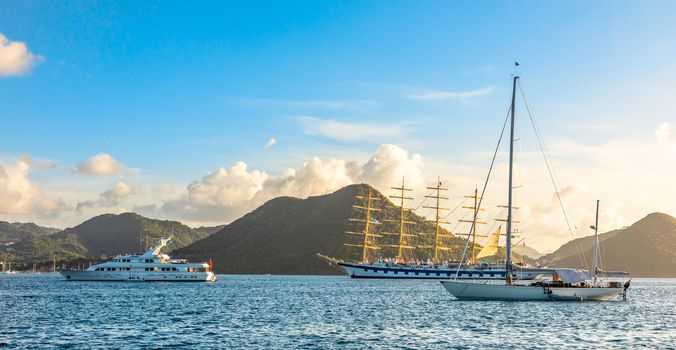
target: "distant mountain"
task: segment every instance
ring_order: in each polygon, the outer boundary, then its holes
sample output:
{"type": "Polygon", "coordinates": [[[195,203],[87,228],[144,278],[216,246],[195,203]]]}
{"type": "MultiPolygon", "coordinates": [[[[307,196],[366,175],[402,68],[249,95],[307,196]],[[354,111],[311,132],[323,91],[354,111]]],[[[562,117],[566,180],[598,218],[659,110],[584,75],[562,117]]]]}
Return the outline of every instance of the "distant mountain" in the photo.
{"type": "Polygon", "coordinates": [[[0,259],[45,261],[54,258],[66,260],[74,258],[88,258],[138,252],[155,243],[158,238],[172,236],[173,243],[165,249],[170,251],[176,248],[183,247],[197,240],[207,237],[208,233],[193,229],[175,221],[149,219],[134,213],[124,213],[119,215],[111,214],[101,215],[88,220],[77,226],[49,235],[33,234],[22,240],[4,248],[0,255],[0,259]]]}
{"type": "Polygon", "coordinates": [[[3,221],[0,221],[0,244],[6,244],[16,242],[29,237],[34,234],[41,235],[49,235],[59,231],[59,229],[40,226],[33,223],[11,223],[3,221]]]}
{"type": "MultiPolygon", "coordinates": [[[[215,271],[219,273],[254,274],[335,274],[339,272],[315,256],[319,253],[348,260],[359,260],[361,252],[357,249],[345,246],[344,243],[358,243],[359,236],[347,235],[345,231],[361,231],[360,224],[347,219],[363,217],[363,212],[352,207],[357,204],[364,205],[354,196],[365,195],[370,186],[364,184],[347,186],[331,194],[302,199],[286,197],[272,199],[252,212],[233,222],[220,231],[188,246],[175,251],[175,255],[201,261],[213,258],[215,271]]],[[[372,195],[382,200],[374,201],[373,206],[381,210],[375,213],[375,218],[383,225],[378,225],[381,232],[398,232],[398,223],[387,220],[398,220],[399,210],[388,199],[372,187],[372,195]]],[[[409,226],[410,232],[434,233],[434,225],[416,214],[411,214],[406,219],[416,223],[409,226]]],[[[466,240],[456,237],[449,240],[453,248],[449,252],[450,256],[460,256],[466,240]]],[[[430,249],[416,250],[417,258],[426,259],[430,256],[430,249]]],[[[380,252],[385,256],[395,256],[394,248],[385,248],[380,252]]],[[[433,236],[426,236],[426,242],[417,242],[422,245],[431,245],[433,236]]],[[[390,236],[384,236],[381,240],[397,238],[390,236]]]]}
{"type": "MultiPolygon", "coordinates": [[[[599,235],[601,249],[600,258],[601,262],[600,266],[609,271],[626,271],[637,277],[676,277],[676,219],[664,213],[652,213],[627,228],[612,231],[599,235]]],[[[560,267],[580,267],[591,269],[593,253],[593,236],[588,236],[567,243],[553,253],[545,255],[539,259],[539,264],[560,267]]]]}
{"type": "MultiPolygon", "coordinates": [[[[578,256],[581,252],[585,252],[588,250],[593,250],[594,236],[592,235],[572,240],[564,244],[554,252],[544,255],[539,258],[539,262],[545,265],[550,265],[554,262],[570,256],[578,256]]],[[[621,232],[623,230],[615,230],[599,234],[599,242],[603,242],[621,232]]]]}
{"type": "Polygon", "coordinates": [[[217,232],[222,230],[225,226],[228,226],[225,224],[222,225],[214,226],[213,227],[203,226],[196,228],[193,229],[196,230],[196,231],[205,233],[208,235],[210,235],[217,232]]]}
{"type": "Polygon", "coordinates": [[[543,254],[542,254],[533,248],[524,244],[517,244],[519,245],[515,245],[512,249],[512,252],[527,257],[531,259],[536,259],[540,258],[543,254]]]}

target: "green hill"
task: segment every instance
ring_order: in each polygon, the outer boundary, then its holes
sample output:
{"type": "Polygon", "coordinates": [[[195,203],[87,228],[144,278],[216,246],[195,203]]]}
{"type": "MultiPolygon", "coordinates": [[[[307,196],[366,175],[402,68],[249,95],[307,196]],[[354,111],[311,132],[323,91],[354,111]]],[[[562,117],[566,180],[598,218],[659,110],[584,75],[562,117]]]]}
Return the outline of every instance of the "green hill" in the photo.
{"type": "MultiPolygon", "coordinates": [[[[360,224],[347,219],[363,217],[363,212],[352,207],[360,203],[354,196],[365,195],[370,186],[362,184],[348,186],[330,194],[302,199],[287,197],[275,198],[227,226],[222,230],[206,238],[176,251],[174,255],[203,261],[213,257],[215,270],[219,273],[254,274],[334,274],[339,272],[315,256],[319,253],[346,260],[361,260],[361,252],[357,249],[345,246],[344,243],[358,243],[359,236],[346,235],[345,231],[361,231],[360,224]]],[[[373,195],[382,199],[374,202],[373,206],[379,209],[374,215],[377,220],[383,224],[378,227],[380,232],[398,232],[398,222],[392,222],[387,220],[398,220],[399,209],[375,189],[371,188],[373,195]]],[[[409,226],[410,232],[434,232],[434,225],[416,214],[410,214],[406,219],[416,223],[409,226]]],[[[453,247],[446,257],[460,257],[466,240],[458,238],[449,238],[447,244],[453,247]]],[[[431,249],[416,249],[416,258],[425,259],[430,257],[431,249]]],[[[394,248],[383,248],[380,254],[390,257],[396,255],[394,248]]],[[[419,245],[431,245],[433,237],[426,236],[425,240],[415,242],[419,245]]],[[[380,240],[393,242],[396,237],[386,236],[380,240]]]]}
{"type": "Polygon", "coordinates": [[[90,219],[77,226],[49,235],[32,234],[25,238],[11,245],[4,247],[4,251],[0,252],[0,259],[5,260],[36,261],[51,261],[54,257],[58,260],[68,260],[78,258],[97,258],[103,256],[112,256],[125,253],[136,253],[155,243],[158,238],[173,236],[172,243],[165,251],[171,251],[176,248],[183,247],[195,241],[208,236],[207,232],[196,230],[175,221],[149,219],[134,213],[105,214],[90,219]]]}
{"type": "MultiPolygon", "coordinates": [[[[599,235],[601,248],[600,259],[600,266],[604,269],[610,271],[624,270],[637,277],[676,277],[676,219],[664,213],[652,213],[627,228],[613,231],[599,235]]],[[[541,258],[539,262],[544,265],[559,267],[581,267],[590,269],[593,252],[593,235],[569,242],[556,251],[541,258]],[[576,251],[575,245],[576,243],[582,252],[584,265],[576,251]]]]}
{"type": "Polygon", "coordinates": [[[59,231],[58,229],[39,226],[33,223],[11,223],[3,221],[0,221],[0,244],[7,244],[20,241],[33,235],[49,235],[59,231]]]}

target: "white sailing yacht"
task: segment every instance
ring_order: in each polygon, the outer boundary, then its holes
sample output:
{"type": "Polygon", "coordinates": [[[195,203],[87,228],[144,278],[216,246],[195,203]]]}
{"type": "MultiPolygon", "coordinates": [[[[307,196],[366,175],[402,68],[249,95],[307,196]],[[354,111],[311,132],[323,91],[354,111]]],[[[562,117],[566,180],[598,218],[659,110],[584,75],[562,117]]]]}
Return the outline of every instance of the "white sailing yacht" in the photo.
{"type": "Polygon", "coordinates": [[[506,229],[506,238],[505,279],[504,283],[473,282],[456,280],[441,281],[441,283],[448,292],[458,299],[473,300],[499,300],[520,301],[543,300],[599,300],[619,296],[625,297],[630,281],[624,283],[617,281],[603,281],[598,278],[597,258],[598,242],[598,201],[597,205],[597,217],[595,226],[596,236],[594,247],[594,268],[591,274],[585,270],[556,268],[550,269],[551,281],[542,281],[534,283],[513,283],[512,274],[511,248],[512,228],[513,219],[512,215],[513,203],[513,166],[514,144],[515,106],[516,87],[519,77],[517,73],[513,77],[513,91],[511,100],[508,193],[506,229]]]}

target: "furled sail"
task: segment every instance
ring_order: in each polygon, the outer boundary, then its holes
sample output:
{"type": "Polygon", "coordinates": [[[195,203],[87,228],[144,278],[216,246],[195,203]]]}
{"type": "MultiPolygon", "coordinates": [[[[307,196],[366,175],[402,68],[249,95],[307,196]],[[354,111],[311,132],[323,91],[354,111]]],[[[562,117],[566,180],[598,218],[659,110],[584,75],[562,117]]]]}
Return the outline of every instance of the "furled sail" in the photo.
{"type": "Polygon", "coordinates": [[[487,243],[475,258],[479,259],[495,255],[498,251],[498,244],[500,235],[501,227],[499,227],[490,237],[487,243]]]}

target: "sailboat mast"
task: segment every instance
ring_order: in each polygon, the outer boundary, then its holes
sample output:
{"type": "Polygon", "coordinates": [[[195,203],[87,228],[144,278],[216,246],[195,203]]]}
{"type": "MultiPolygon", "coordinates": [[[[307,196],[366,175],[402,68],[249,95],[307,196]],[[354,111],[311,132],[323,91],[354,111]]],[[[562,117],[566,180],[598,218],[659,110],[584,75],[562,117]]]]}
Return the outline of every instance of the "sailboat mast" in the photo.
{"type": "Polygon", "coordinates": [[[515,109],[515,98],[518,75],[514,75],[513,80],[513,91],[511,103],[510,137],[509,158],[508,196],[507,220],[506,233],[506,257],[505,261],[506,281],[508,285],[512,284],[511,248],[512,222],[513,189],[513,164],[514,142],[515,109]]]}
{"type": "Polygon", "coordinates": [[[434,257],[435,261],[439,261],[439,253],[438,255],[440,244],[439,246],[440,240],[439,236],[440,230],[440,192],[441,182],[438,182],[436,201],[435,220],[435,242],[434,257]]]}
{"type": "Polygon", "coordinates": [[[594,227],[595,233],[594,247],[593,260],[593,279],[594,285],[596,284],[597,280],[597,273],[598,265],[597,261],[598,257],[598,247],[599,243],[598,238],[598,228],[599,210],[600,200],[597,200],[596,211],[596,218],[594,227]]]}

